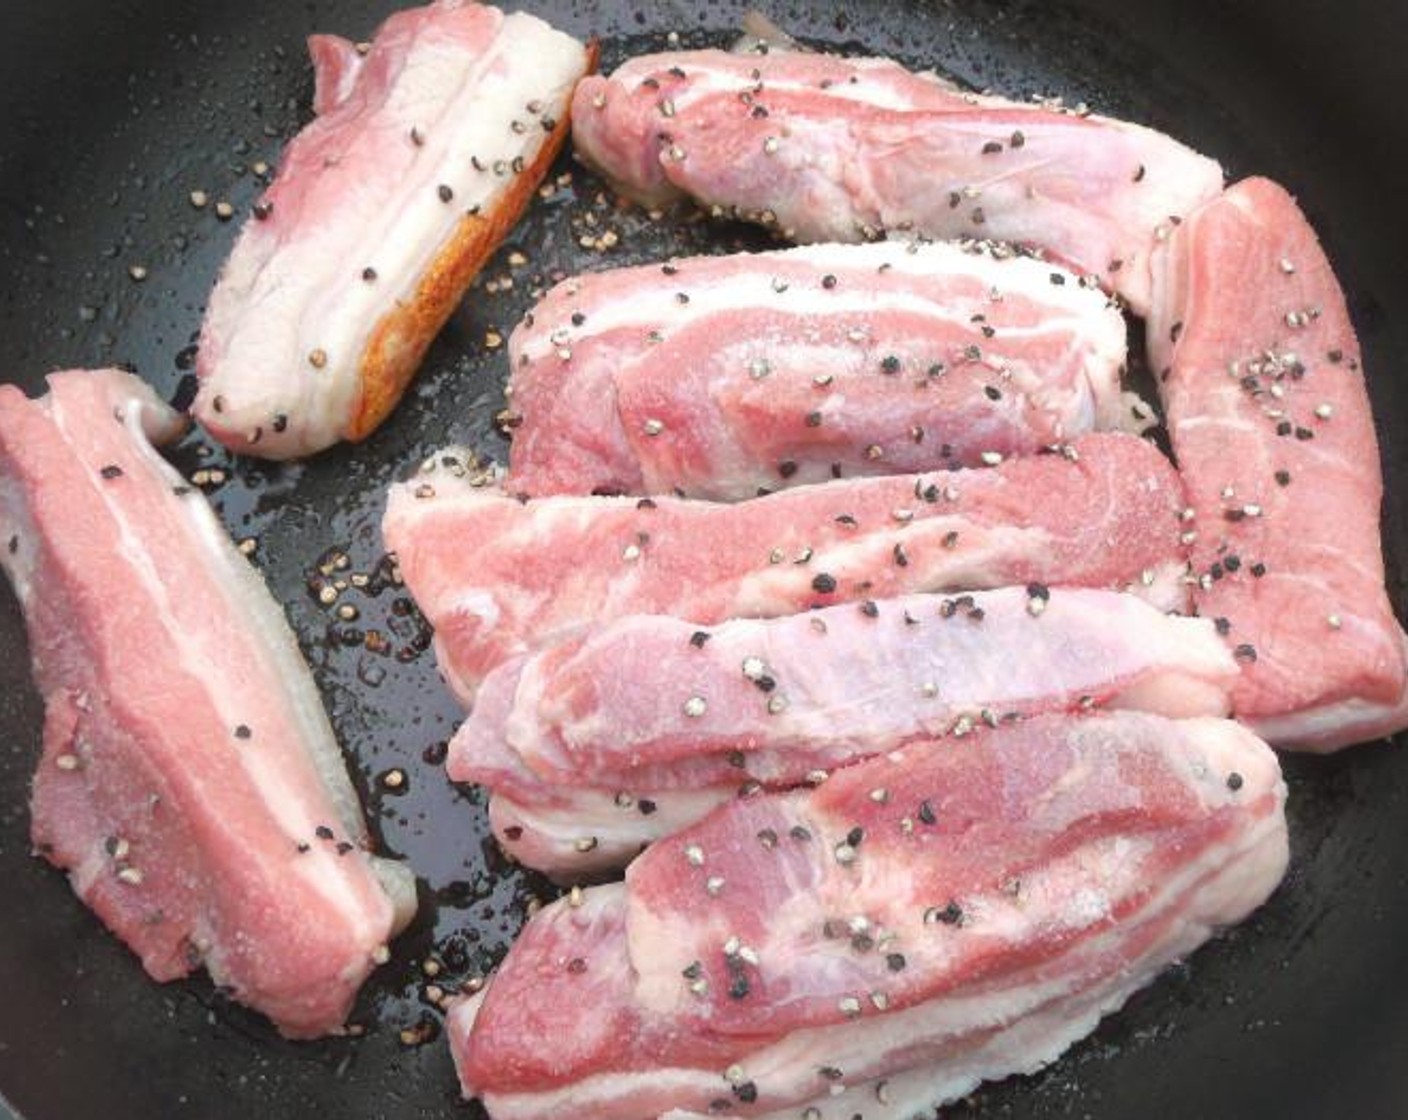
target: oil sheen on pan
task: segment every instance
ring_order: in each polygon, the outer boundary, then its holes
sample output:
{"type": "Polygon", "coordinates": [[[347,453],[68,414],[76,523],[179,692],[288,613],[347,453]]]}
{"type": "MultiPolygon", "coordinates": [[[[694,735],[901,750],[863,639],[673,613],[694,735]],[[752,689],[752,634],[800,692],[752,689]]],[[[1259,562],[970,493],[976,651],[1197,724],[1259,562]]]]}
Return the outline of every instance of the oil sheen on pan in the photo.
{"type": "MultiPolygon", "coordinates": [[[[0,1059],[0,1085],[27,1114],[94,1115],[101,1109],[156,1114],[175,1094],[288,1116],[335,1109],[342,1115],[462,1115],[434,1003],[453,986],[471,987],[499,958],[528,906],[557,892],[501,860],[470,794],[445,785],[439,757],[460,716],[436,679],[427,631],[384,558],[375,530],[386,485],[438,448],[456,442],[507,459],[493,420],[502,407],[503,344],[535,293],[565,275],[666,257],[772,246],[738,227],[677,225],[616,208],[596,178],[562,157],[533,207],[450,322],[400,408],[366,444],[293,467],[242,462],[194,436],[175,453],[181,471],[209,494],[238,542],[245,542],[291,615],[386,850],[411,858],[422,879],[422,913],[352,1018],[366,1034],[290,1051],[262,1024],[207,987],[154,988],[27,850],[23,817],[7,817],[0,855],[5,873],[34,903],[5,930],[6,1033],[15,1047],[0,1059]],[[91,1078],[72,1078],[48,1052],[34,1009],[65,1002],[65,1045],[91,1062],[91,1078]],[[444,816],[464,823],[452,836],[428,823],[444,816]],[[133,1079],[134,1062],[170,1075],[133,1079]]],[[[73,48],[61,68],[39,40],[23,67],[37,90],[27,102],[46,139],[35,145],[20,114],[4,128],[28,162],[13,186],[33,233],[5,232],[11,301],[3,308],[5,372],[34,392],[44,368],[129,362],[166,397],[175,396],[189,371],[200,305],[236,230],[221,214],[247,212],[285,140],[308,120],[310,90],[297,53],[304,34],[323,28],[367,35],[387,11],[349,2],[315,14],[258,4],[241,30],[217,15],[157,6],[142,23],[74,1],[73,48]],[[63,99],[40,78],[79,60],[86,64],[63,99]],[[130,64],[98,46],[121,34],[130,64]]],[[[1391,1032],[1393,1014],[1369,999],[1400,970],[1387,933],[1408,921],[1382,853],[1404,842],[1399,816],[1386,811],[1405,786],[1401,764],[1387,749],[1367,747],[1332,759],[1287,762],[1294,855],[1292,884],[1235,938],[1210,947],[1191,969],[1160,984],[1046,1075],[981,1091],[977,1107],[1031,1115],[1123,1115],[1157,1096],[1211,1116],[1279,1103],[1287,1116],[1319,1098],[1314,1068],[1334,1055],[1346,1077],[1344,1102],[1371,1091],[1375,1042],[1347,1050],[1351,1016],[1371,1014],[1391,1032]],[[1215,1038],[1238,1077],[1209,1079],[1197,1038],[1215,1038]]],[[[1128,119],[1151,121],[1236,169],[1257,169],[1293,186],[1319,226],[1347,288],[1372,378],[1405,343],[1389,311],[1403,303],[1384,263],[1388,209],[1367,197],[1368,174],[1348,176],[1315,153],[1315,120],[1238,92],[1236,52],[1255,45],[1224,26],[1155,50],[1148,35],[1061,8],[1018,9],[975,3],[952,9],[883,5],[800,11],[794,28],[855,53],[886,54],[1013,97],[1054,92],[1128,119]],[[1377,329],[1365,330],[1370,294],[1381,304],[1377,329]]],[[[696,14],[573,11],[536,10],[576,34],[603,33],[603,70],[646,51],[726,45],[740,13],[726,6],[696,14]]],[[[17,741],[34,742],[40,722],[12,601],[0,606],[3,725],[17,741]]],[[[0,759],[0,778],[13,806],[26,799],[33,754],[19,749],[0,759]]],[[[1403,416],[1405,396],[1381,377],[1369,386],[1380,417],[1403,416]]],[[[1402,451],[1387,446],[1389,501],[1401,496],[1402,451]]],[[[1402,520],[1388,522],[1390,565],[1402,556],[1402,520]]]]}

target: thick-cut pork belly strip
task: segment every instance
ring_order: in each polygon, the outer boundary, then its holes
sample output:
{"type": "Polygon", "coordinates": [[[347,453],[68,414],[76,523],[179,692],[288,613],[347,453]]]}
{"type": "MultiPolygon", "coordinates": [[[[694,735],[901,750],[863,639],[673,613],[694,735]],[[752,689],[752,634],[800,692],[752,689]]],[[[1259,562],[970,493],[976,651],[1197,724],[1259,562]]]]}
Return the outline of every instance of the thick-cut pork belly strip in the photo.
{"type": "Polygon", "coordinates": [[[881,236],[984,237],[1037,246],[1081,272],[1097,275],[1141,314],[1148,308],[1148,255],[1161,231],[1221,190],[1221,167],[1159,132],[1124,122],[961,91],[929,74],[913,74],[892,61],[775,50],[760,56],[712,50],[658,54],[631,59],[610,76],[584,80],[574,96],[574,142],[579,155],[606,174],[626,195],[654,205],[685,194],[718,214],[762,222],[802,242],[870,240],[881,236]]]}
{"type": "Polygon", "coordinates": [[[347,40],[315,35],[309,44],[316,71],[315,118],[286,148],[276,180],[259,200],[211,296],[200,340],[196,415],[218,440],[237,451],[281,459],[367,436],[392,410],[428,347],[481,266],[517,220],[565,137],[571,89],[590,65],[588,48],[533,17],[461,0],[440,1],[395,14],[382,25],[365,56],[347,40]]]}
{"type": "Polygon", "coordinates": [[[1209,621],[1167,616],[1132,596],[1116,592],[1031,586],[949,598],[923,596],[850,604],[770,620],[734,620],[709,629],[661,616],[630,616],[585,637],[503,665],[487,678],[474,711],[452,741],[446,767],[452,779],[483,784],[508,801],[493,817],[506,851],[559,877],[615,864],[718,803],[757,788],[800,784],[841,765],[920,739],[966,735],[1040,713],[1102,706],[1138,708],[1173,717],[1225,714],[1238,669],[1209,621]]]}
{"type": "Polygon", "coordinates": [[[1187,602],[1179,518],[1184,500],[1177,475],[1159,451],[1136,437],[1114,433],[1083,437],[1067,456],[1046,455],[980,470],[846,481],[791,490],[732,506],[680,500],[576,497],[521,502],[481,483],[455,455],[430,459],[429,471],[392,489],[382,531],[416,600],[433,626],[440,669],[466,704],[488,671],[508,659],[626,614],[668,614],[709,625],[730,618],[784,615],[819,604],[924,591],[955,591],[1035,582],[1108,588],[1129,586],[1164,609],[1184,609],[1187,602]]]}
{"type": "Polygon", "coordinates": [[[46,706],[43,752],[34,783],[32,833],[37,852],[68,872],[74,889],[159,981],[181,977],[201,965],[237,999],[269,1016],[287,1036],[310,1037],[339,1030],[360,985],[415,907],[410,871],[372,855],[357,800],[313,682],[287,623],[256,572],[232,545],[206,502],[152,448],[181,434],[183,422],[141,382],[121,371],[53,374],[47,397],[31,402],[12,386],[0,387],[0,557],[26,617],[36,681],[46,706]]]}
{"type": "Polygon", "coordinates": [[[481,1097],[495,1120],[535,1120],[569,1111],[583,1120],[635,1120],[672,1112],[744,1116],[798,1115],[808,1105],[845,1117],[886,1102],[877,1080],[894,1078],[896,1102],[952,1099],[983,1079],[1037,1069],[1164,968],[1261,904],[1281,880],[1287,860],[1283,786],[1274,754],[1247,730],[1223,720],[1170,721],[1149,715],[1118,713],[1084,718],[1046,717],[975,739],[960,749],[927,742],[841,771],[817,789],[736,801],[639,858],[622,884],[594,889],[546,908],[532,920],[485,991],[453,1007],[449,1033],[464,1092],[481,1097]]]}
{"type": "Polygon", "coordinates": [[[1218,621],[1243,663],[1243,677],[1234,697],[1235,714],[1276,745],[1323,752],[1408,728],[1407,640],[1385,593],[1379,522],[1382,493],[1380,462],[1358,345],[1339,285],[1311,227],[1288,194],[1273,182],[1254,178],[1240,183],[1184,223],[1156,257],[1156,299],[1148,333],[1153,366],[1159,372],[1171,439],[1196,520],[1193,553],[1197,609],[1218,621]]]}
{"type": "Polygon", "coordinates": [[[1050,263],[979,244],[827,245],[766,253],[690,259],[571,278],[552,289],[510,337],[510,394],[515,426],[507,488],[520,494],[665,493],[729,500],[841,476],[904,473],[958,465],[977,466],[1059,444],[1093,428],[1133,427],[1136,399],[1119,391],[1126,355],[1124,319],[1104,294],[1050,263]]]}
{"type": "Polygon", "coordinates": [[[815,766],[835,765],[912,739],[949,733],[965,716],[970,727],[985,713],[989,722],[1045,708],[1074,708],[1082,697],[1143,707],[1171,716],[1224,714],[1237,667],[1209,620],[1166,616],[1136,598],[1115,592],[1034,585],[951,597],[919,595],[835,606],[773,619],[735,619],[710,628],[659,615],[632,616],[501,667],[489,676],[451,754],[451,770],[489,750],[509,748],[540,778],[568,781],[658,769],[687,787],[737,777],[769,782],[799,781],[815,766]]]}

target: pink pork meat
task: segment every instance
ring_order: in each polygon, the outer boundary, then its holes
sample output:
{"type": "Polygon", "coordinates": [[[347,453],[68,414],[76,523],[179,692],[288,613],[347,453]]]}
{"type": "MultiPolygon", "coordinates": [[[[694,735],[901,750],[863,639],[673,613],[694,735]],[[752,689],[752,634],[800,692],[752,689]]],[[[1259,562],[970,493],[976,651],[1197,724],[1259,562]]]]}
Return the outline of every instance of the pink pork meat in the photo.
{"type": "Polygon", "coordinates": [[[392,488],[382,530],[413,596],[433,626],[440,669],[466,706],[486,673],[507,659],[579,634],[589,626],[631,614],[667,614],[708,625],[732,617],[771,617],[831,603],[925,591],[957,591],[1033,582],[1135,590],[1165,610],[1186,609],[1185,562],[1180,540],[1183,497],[1176,471],[1154,447],[1135,436],[1115,433],[1085,436],[1064,454],[1009,461],[993,469],[843,481],[796,489],[732,506],[663,498],[562,497],[520,502],[489,485],[457,453],[433,457],[419,476],[392,488]]]}
{"type": "Polygon", "coordinates": [[[647,843],[693,821],[716,804],[760,790],[817,781],[832,769],[919,739],[960,738],[1040,713],[1115,707],[1137,708],[1172,717],[1224,715],[1238,669],[1209,621],[1168,616],[1128,594],[1037,585],[953,597],[921,596],[848,604],[776,619],[730,621],[709,629],[659,615],[625,618],[587,636],[506,664],[488,677],[474,711],[452,741],[446,767],[452,780],[482,783],[494,792],[493,824],[506,852],[559,878],[617,867],[647,843]]]}
{"type": "Polygon", "coordinates": [[[315,120],[288,145],[275,180],[256,204],[211,296],[200,339],[196,415],[217,439],[239,452],[281,459],[315,452],[343,439],[363,439],[391,412],[429,345],[483,264],[514,225],[566,136],[570,94],[591,63],[592,50],[534,17],[461,0],[439,0],[389,17],[365,52],[338,36],[318,35],[308,41],[316,72],[315,120]]]}
{"type": "Polygon", "coordinates": [[[763,56],[710,50],[649,55],[630,60],[608,77],[587,78],[574,95],[573,126],[576,151],[631,197],[652,205],[686,195],[717,214],[764,222],[790,239],[808,242],[873,240],[878,237],[989,238],[1040,247],[1077,271],[1098,276],[1142,315],[1149,305],[1149,254],[1161,232],[1220,191],[1223,179],[1219,165],[1154,130],[1115,120],[961,91],[930,74],[911,73],[893,61],[773,49],[763,56]]]}
{"type": "Polygon", "coordinates": [[[151,977],[166,982],[202,966],[238,1000],[266,1014],[289,1037],[314,1037],[340,1029],[359,987],[415,908],[409,869],[373,856],[359,806],[317,691],[285,619],[255,571],[229,540],[205,500],[152,447],[178,437],[184,422],[137,379],[118,371],[53,374],[47,397],[30,402],[13,386],[0,386],[0,559],[25,613],[35,676],[46,707],[42,754],[32,790],[32,836],[37,851],[68,872],[75,891],[138,956],[151,977]]]}
{"type": "Polygon", "coordinates": [[[1058,444],[1089,430],[1137,426],[1139,402],[1119,389],[1127,354],[1123,318],[1103,293],[1051,264],[985,244],[823,245],[776,252],[690,259],[571,278],[552,289],[511,336],[509,397],[515,424],[507,488],[534,496],[564,493],[670,493],[721,500],[749,499],[764,491],[838,478],[989,464],[1058,444]]]}
{"type": "Polygon", "coordinates": [[[923,743],[839,772],[819,788],[734,802],[636,860],[621,883],[562,900],[536,914],[484,991],[453,1006],[448,1030],[464,1093],[481,1097],[494,1120],[536,1120],[570,1113],[581,1120],[643,1120],[664,1115],[866,1117],[900,1120],[967,1093],[980,1081],[1040,1069],[1173,961],[1195,950],[1218,929],[1242,920],[1271,894],[1287,868],[1284,789],[1274,753],[1243,727],[1221,719],[1175,720],[1118,712],[1081,719],[1048,716],[964,744],[923,743]]]}
{"type": "Polygon", "coordinates": [[[1156,299],[1148,333],[1152,362],[1159,373],[1171,439],[1197,523],[1193,555],[1196,609],[1217,621],[1244,665],[1234,697],[1235,714],[1275,745],[1324,752],[1408,728],[1408,642],[1385,593],[1379,522],[1382,497],[1380,461],[1359,349],[1340,288],[1311,227],[1286,191],[1265,179],[1242,181],[1183,224],[1156,257],[1156,299]]]}

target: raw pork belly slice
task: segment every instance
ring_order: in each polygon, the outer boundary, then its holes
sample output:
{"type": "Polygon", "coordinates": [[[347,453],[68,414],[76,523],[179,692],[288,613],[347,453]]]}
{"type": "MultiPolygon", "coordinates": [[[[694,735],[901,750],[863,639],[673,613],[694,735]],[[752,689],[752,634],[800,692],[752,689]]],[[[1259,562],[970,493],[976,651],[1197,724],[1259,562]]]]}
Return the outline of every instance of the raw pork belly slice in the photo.
{"type": "Polygon", "coordinates": [[[1120,592],[1032,586],[948,598],[920,596],[842,605],[777,619],[729,621],[711,629],[660,616],[629,617],[551,649],[508,663],[488,676],[474,711],[452,741],[446,768],[452,780],[481,783],[508,800],[492,818],[507,851],[557,876],[621,863],[648,841],[696,818],[711,805],[765,786],[797,785],[844,764],[920,739],[958,737],[1035,714],[1102,706],[1139,708],[1172,717],[1225,714],[1238,668],[1209,621],[1171,616],[1120,592]],[[640,813],[642,798],[656,811],[640,813]],[[605,834],[588,831],[599,820],[605,834]]]}
{"type": "Polygon", "coordinates": [[[712,50],[651,55],[629,60],[610,77],[587,78],[574,95],[574,142],[579,155],[601,170],[627,195],[653,205],[685,194],[715,212],[765,223],[802,242],[870,240],[880,236],[981,237],[1039,246],[1079,271],[1098,275],[1141,315],[1148,306],[1148,260],[1158,232],[1222,189],[1220,166],[1154,130],[1114,120],[964,92],[928,74],[911,73],[892,61],[775,50],[760,56],[712,50]]]}
{"type": "Polygon", "coordinates": [[[926,742],[845,770],[814,790],[736,801],[636,860],[622,885],[594,888],[535,915],[484,992],[454,1005],[448,1030],[463,1089],[482,1098],[494,1120],[534,1120],[566,1113],[587,1120],[657,1117],[674,1109],[706,1115],[768,1116],[814,1104],[824,1117],[850,1117],[865,1093],[864,1115],[913,1115],[875,1109],[877,1080],[893,1078],[897,1102],[931,1105],[962,1095],[984,1079],[1035,1070],[1055,1057],[1167,965],[1261,905],[1282,878],[1287,858],[1283,786],[1273,751],[1234,722],[1118,713],[1085,718],[1045,717],[969,741],[961,750],[926,742]]]}
{"type": "Polygon", "coordinates": [[[1113,433],[1083,437],[1066,454],[1011,461],[991,469],[845,481],[791,490],[733,506],[662,498],[567,497],[520,502],[481,482],[455,454],[431,458],[428,472],[392,488],[382,531],[419,606],[433,625],[440,670],[467,706],[484,675],[510,657],[571,637],[589,626],[631,614],[667,614],[709,625],[731,617],[765,617],[792,613],[819,604],[924,591],[956,591],[1036,582],[1134,590],[1166,610],[1182,610],[1188,603],[1179,515],[1184,502],[1177,474],[1161,453],[1137,437],[1113,433]]]}
{"type": "Polygon", "coordinates": [[[1089,430],[1137,425],[1119,385],[1127,354],[1123,318],[1104,294],[1048,263],[982,244],[824,245],[769,253],[697,258],[573,278],[554,287],[510,337],[510,399],[516,420],[507,488],[534,496],[563,493],[670,493],[728,501],[834,477],[912,472],[956,465],[976,466],[1058,444],[1089,430]]]}
{"type": "Polygon", "coordinates": [[[1196,521],[1195,602],[1200,613],[1217,619],[1245,664],[1233,705],[1237,716],[1278,746],[1324,752],[1408,728],[1407,642],[1385,592],[1379,524],[1382,490],[1379,456],[1358,346],[1341,290],[1313,231],[1289,194],[1272,182],[1256,178],[1242,182],[1184,223],[1156,257],[1156,301],[1148,332],[1153,367],[1159,370],[1170,435],[1196,521]]]}
{"type": "Polygon", "coordinates": [[[162,982],[185,975],[201,964],[240,1001],[268,1015],[288,1037],[311,1037],[339,1030],[361,984],[415,908],[409,869],[373,856],[356,797],[311,677],[284,618],[257,574],[229,540],[207,504],[152,448],[181,434],[184,422],[139,381],[121,371],[53,374],[47,397],[31,402],[11,385],[0,388],[0,556],[26,617],[35,677],[46,706],[43,751],[33,788],[32,836],[37,851],[68,872],[75,891],[162,982]]]}
{"type": "Polygon", "coordinates": [[[211,296],[200,340],[196,415],[217,439],[237,451],[279,459],[315,452],[343,439],[363,439],[391,412],[426,350],[481,266],[519,217],[565,137],[570,94],[590,63],[587,47],[535,18],[461,0],[438,0],[428,6],[397,13],[383,24],[366,54],[336,36],[314,36],[309,44],[316,71],[315,120],[287,146],[275,181],[257,203],[211,296]]]}

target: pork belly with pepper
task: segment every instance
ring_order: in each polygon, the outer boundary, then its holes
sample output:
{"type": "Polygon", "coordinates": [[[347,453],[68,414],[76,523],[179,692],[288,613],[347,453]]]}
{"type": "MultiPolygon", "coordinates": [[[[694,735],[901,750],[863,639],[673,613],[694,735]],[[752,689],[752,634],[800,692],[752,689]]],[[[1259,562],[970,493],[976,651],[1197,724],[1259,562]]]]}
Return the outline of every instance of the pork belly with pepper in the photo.
{"type": "Polygon", "coordinates": [[[1259,906],[1279,883],[1288,861],[1283,784],[1273,751],[1235,722],[1116,713],[1077,719],[1048,716],[962,743],[924,742],[839,772],[817,789],[735,801],[638,858],[622,883],[573,894],[536,914],[484,991],[455,1005],[448,1030],[464,1093],[481,1098],[493,1120],[536,1120],[570,1113],[584,1120],[640,1120],[662,1116],[905,1118],[971,1091],[980,1081],[1040,1069],[1165,968],[1259,906]]]}
{"type": "Polygon", "coordinates": [[[364,439],[390,413],[436,335],[481,267],[520,216],[566,135],[570,94],[591,63],[593,50],[534,17],[463,0],[437,0],[390,16],[366,49],[334,36],[316,35],[308,42],[315,67],[315,120],[286,147],[273,184],[259,197],[210,298],[200,338],[196,416],[218,440],[237,451],[277,459],[306,455],[341,441],[364,439]]]}
{"type": "Polygon", "coordinates": [[[735,505],[668,498],[554,497],[523,502],[505,494],[459,451],[433,456],[419,475],[392,488],[382,531],[409,589],[433,627],[440,670],[461,700],[469,704],[485,674],[507,659],[583,633],[585,628],[630,614],[663,614],[709,625],[733,617],[771,617],[829,604],[924,591],[954,591],[1038,583],[1132,590],[1164,610],[1187,608],[1181,490],[1176,471],[1152,445],[1129,434],[1088,435],[1058,453],[1005,462],[996,468],[850,480],[797,488],[735,505]]]}
{"type": "Polygon", "coordinates": [[[290,1038],[338,1032],[359,988],[416,907],[410,870],[374,855],[359,805],[317,691],[283,614],[246,558],[236,550],[204,498],[154,450],[183,432],[184,421],[132,375],[113,371],[55,373],[45,397],[31,402],[14,386],[0,386],[0,558],[25,615],[35,678],[46,707],[42,752],[33,786],[32,835],[36,851],[68,873],[76,894],[134,951],[154,980],[173,980],[202,967],[237,1000],[267,1015],[290,1038]]]}
{"type": "Polygon", "coordinates": [[[1408,641],[1386,594],[1380,528],[1383,487],[1379,452],[1358,343],[1339,284],[1312,228],[1286,190],[1262,178],[1241,182],[1185,222],[1156,257],[1156,300],[1148,331],[1151,362],[1158,372],[1171,438],[1193,513],[1195,600],[1199,613],[1216,620],[1243,666],[1234,701],[1236,715],[1277,746],[1324,752],[1408,728],[1408,641]]]}
{"type": "Polygon", "coordinates": [[[1149,306],[1149,256],[1159,237],[1223,187],[1220,165],[1155,130],[1085,112],[964,92],[930,74],[911,72],[889,59],[841,57],[774,47],[762,54],[709,50],[653,54],[630,59],[611,75],[587,78],[575,93],[573,132],[577,152],[629,196],[653,205],[686,196],[719,215],[762,222],[793,241],[868,241],[879,237],[990,238],[1039,247],[1076,271],[1096,276],[1141,315],[1149,306]]]}
{"type": "Polygon", "coordinates": [[[1127,706],[1175,717],[1225,714],[1237,666],[1208,621],[1165,615],[1128,594],[1034,585],[951,597],[919,595],[850,604],[769,620],[735,620],[708,628],[661,616],[635,616],[501,667],[486,680],[473,712],[451,743],[446,769],[453,780],[478,782],[493,791],[491,819],[507,853],[562,880],[619,866],[641,849],[729,799],[824,779],[831,770],[919,739],[962,738],[1040,713],[1127,706]]]}
{"type": "Polygon", "coordinates": [[[513,435],[508,487],[535,496],[563,493],[677,494],[736,501],[770,490],[838,478],[990,464],[1062,443],[1092,429],[1133,428],[1148,414],[1120,390],[1126,354],[1124,321],[1105,295],[1058,266],[983,244],[890,245],[823,245],[776,252],[687,259],[572,278],[558,285],[530,311],[509,341],[513,435]]]}

